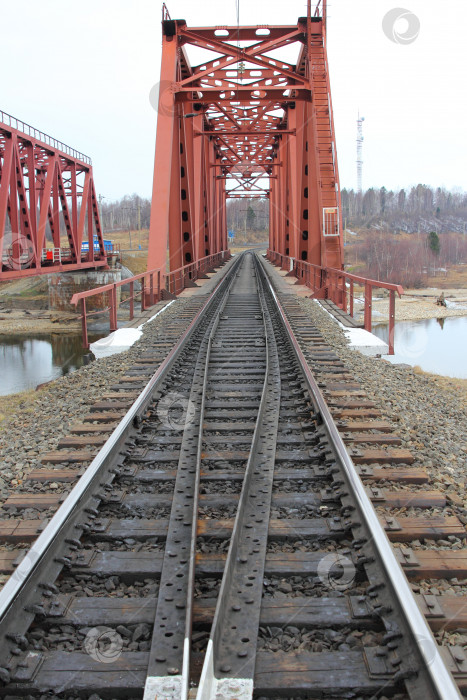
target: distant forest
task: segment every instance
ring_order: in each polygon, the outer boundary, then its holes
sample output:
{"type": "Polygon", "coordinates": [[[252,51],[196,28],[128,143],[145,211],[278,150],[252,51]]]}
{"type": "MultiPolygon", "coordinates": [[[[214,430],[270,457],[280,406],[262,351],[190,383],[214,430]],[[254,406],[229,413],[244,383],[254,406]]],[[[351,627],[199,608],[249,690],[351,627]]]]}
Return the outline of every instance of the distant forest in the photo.
{"type": "MultiPolygon", "coordinates": [[[[342,190],[342,215],[346,233],[345,259],[347,268],[361,275],[386,281],[398,282],[408,287],[419,287],[427,284],[430,278],[441,275],[452,265],[467,261],[467,193],[455,190],[451,191],[419,184],[411,188],[392,191],[385,188],[371,188],[360,194],[346,188],[342,190]]],[[[268,240],[269,218],[269,203],[267,199],[250,198],[246,199],[228,199],[227,204],[228,229],[235,234],[233,244],[253,244],[268,240]]],[[[108,234],[121,229],[149,229],[151,202],[134,194],[113,202],[102,201],[103,229],[108,234]]]]}
{"type": "Polygon", "coordinates": [[[452,232],[465,233],[467,223],[467,193],[455,190],[449,191],[444,188],[432,188],[421,183],[408,189],[393,190],[370,188],[360,194],[353,190],[343,189],[341,193],[343,222],[348,226],[365,227],[378,230],[385,229],[395,233],[403,233],[428,232],[434,229],[437,233],[452,232]]]}
{"type": "Polygon", "coordinates": [[[151,200],[139,197],[136,193],[131,195],[127,195],[120,199],[113,202],[101,201],[101,214],[103,230],[108,233],[113,231],[129,229],[134,230],[148,230],[150,222],[151,200]]]}
{"type": "MultiPolygon", "coordinates": [[[[109,234],[113,231],[129,229],[134,230],[149,228],[150,218],[151,201],[133,193],[113,202],[101,201],[101,213],[103,230],[109,234]]],[[[259,232],[267,235],[269,223],[269,201],[265,199],[252,198],[250,199],[228,199],[227,206],[228,229],[241,236],[246,234],[259,232]]]]}
{"type": "MultiPolygon", "coordinates": [[[[360,194],[351,189],[342,189],[342,211],[343,223],[348,227],[364,227],[396,233],[428,232],[434,229],[437,233],[452,232],[464,233],[467,228],[467,193],[455,190],[449,191],[444,188],[432,188],[421,183],[409,189],[393,190],[370,188],[360,194]]],[[[101,210],[104,231],[130,229],[149,229],[151,204],[150,200],[133,193],[113,202],[102,201],[101,210]]],[[[269,203],[267,199],[250,198],[252,199],[231,199],[227,201],[228,221],[228,228],[239,235],[251,232],[267,232],[269,223],[269,203]]]]}
{"type": "MultiPolygon", "coordinates": [[[[392,191],[385,188],[371,188],[360,194],[346,188],[342,189],[342,215],[344,227],[364,228],[395,233],[421,233],[435,230],[438,234],[448,232],[467,233],[467,192],[456,190],[449,191],[442,187],[434,188],[420,184],[411,188],[392,191]]],[[[99,204],[103,228],[106,233],[124,230],[148,230],[150,224],[151,200],[133,193],[111,202],[102,197],[99,204]]],[[[269,200],[257,198],[229,199],[227,203],[227,221],[229,230],[233,230],[236,235],[248,238],[249,233],[254,234],[251,240],[258,240],[258,236],[267,235],[269,227],[269,200]]],[[[60,214],[60,226],[62,235],[66,233],[62,214],[60,214]]],[[[5,230],[11,230],[8,219],[5,230]]]]}

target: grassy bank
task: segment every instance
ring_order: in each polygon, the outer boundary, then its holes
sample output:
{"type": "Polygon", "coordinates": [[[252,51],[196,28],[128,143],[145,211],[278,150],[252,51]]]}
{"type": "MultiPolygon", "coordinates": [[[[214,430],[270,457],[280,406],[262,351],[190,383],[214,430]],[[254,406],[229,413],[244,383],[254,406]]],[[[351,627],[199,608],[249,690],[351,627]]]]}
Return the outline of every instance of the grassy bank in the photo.
{"type": "Polygon", "coordinates": [[[47,390],[50,389],[50,385],[37,390],[32,389],[5,396],[0,396],[0,432],[6,425],[11,418],[19,414],[33,414],[36,409],[36,402],[42,400],[47,390]]]}

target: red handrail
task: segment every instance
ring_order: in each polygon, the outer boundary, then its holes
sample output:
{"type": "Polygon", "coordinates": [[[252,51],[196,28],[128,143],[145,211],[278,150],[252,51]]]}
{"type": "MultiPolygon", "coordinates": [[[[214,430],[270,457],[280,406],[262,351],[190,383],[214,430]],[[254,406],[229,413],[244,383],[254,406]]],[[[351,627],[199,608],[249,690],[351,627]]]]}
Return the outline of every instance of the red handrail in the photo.
{"type": "Polygon", "coordinates": [[[347,294],[349,298],[349,313],[353,318],[354,312],[354,282],[364,287],[364,327],[366,331],[372,332],[372,294],[375,287],[389,290],[389,354],[394,355],[395,300],[396,292],[400,298],[404,291],[402,286],[358,276],[336,268],[324,267],[307,262],[291,258],[275,251],[268,250],[267,257],[272,262],[296,277],[312,290],[314,298],[326,298],[332,300],[341,310],[347,311],[347,294]],[[348,293],[346,285],[347,280],[349,284],[348,293]]]}
{"type": "Polygon", "coordinates": [[[118,306],[129,301],[130,315],[130,320],[134,319],[134,301],[141,296],[141,311],[151,307],[161,299],[165,291],[174,296],[180,294],[185,288],[210,271],[231,257],[229,249],[204,257],[199,260],[172,271],[166,271],[161,268],[143,272],[126,279],[89,290],[76,293],[71,297],[71,304],[76,305],[81,301],[81,313],[83,344],[85,348],[89,347],[87,327],[87,320],[88,316],[109,312],[111,332],[117,330],[117,314],[118,306]],[[109,301],[107,307],[89,313],[86,308],[86,298],[109,293],[109,301]],[[125,285],[130,285],[130,294],[124,301],[117,301],[117,289],[125,285]],[[135,292],[134,283],[141,280],[141,291],[135,292]]]}

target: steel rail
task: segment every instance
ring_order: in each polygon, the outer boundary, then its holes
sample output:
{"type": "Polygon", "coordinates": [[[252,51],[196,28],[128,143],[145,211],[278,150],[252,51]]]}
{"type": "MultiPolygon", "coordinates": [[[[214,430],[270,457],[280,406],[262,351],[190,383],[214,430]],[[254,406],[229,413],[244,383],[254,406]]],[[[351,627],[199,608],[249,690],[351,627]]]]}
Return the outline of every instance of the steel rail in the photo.
{"type": "Polygon", "coordinates": [[[265,337],[266,364],[260,404],[223,575],[197,693],[197,700],[219,700],[233,696],[238,700],[249,700],[253,697],[255,660],[257,644],[256,632],[259,627],[259,616],[263,583],[275,456],[275,442],[267,431],[271,429],[277,435],[280,394],[280,377],[277,350],[271,318],[264,297],[263,281],[259,279],[258,264],[255,260],[258,291],[261,303],[265,337]],[[251,535],[253,517],[255,521],[257,544],[253,546],[251,535]],[[241,648],[234,659],[233,646],[240,637],[242,641],[241,648]],[[228,619],[234,609],[235,625],[233,629],[228,619]],[[227,665],[221,666],[219,657],[229,660],[227,665]],[[254,637],[250,636],[253,629],[254,637]]]}
{"type": "Polygon", "coordinates": [[[218,294],[234,274],[239,264],[240,258],[238,258],[224,277],[218,283],[207,301],[201,308],[176,344],[169,353],[108,439],[57,511],[4,586],[0,593],[0,625],[18,598],[23,592],[46,557],[53,549],[80,504],[88,497],[101,471],[117,457],[120,449],[130,430],[140,419],[150,400],[157,385],[168,373],[185,347],[204,316],[218,300],[218,294]]]}
{"type": "Polygon", "coordinates": [[[271,296],[290,338],[294,351],[314,400],[321,415],[323,423],[352,491],[354,497],[358,504],[360,512],[373,538],[373,545],[378,554],[393,593],[405,617],[405,621],[413,636],[413,644],[423,662],[437,700],[452,700],[461,698],[458,687],[443,660],[436,642],[414,598],[406,577],[395,556],[391,545],[379,521],[372,504],[367,495],[323,396],[305,358],[282,306],[271,283],[262,259],[260,259],[271,296]],[[430,642],[424,645],[423,641],[430,642]]]}
{"type": "Polygon", "coordinates": [[[208,372],[211,353],[214,337],[218,327],[221,314],[224,310],[236,279],[234,278],[231,283],[219,310],[210,333],[208,344],[208,349],[206,360],[199,435],[197,450],[197,487],[195,495],[195,505],[193,513],[192,535],[189,570],[189,586],[190,588],[187,603],[186,628],[182,676],[182,691],[181,700],[188,700],[189,692],[189,681],[191,654],[191,635],[193,616],[195,584],[197,534],[198,522],[199,488],[200,483],[204,420],[208,380],[208,372]]]}
{"type": "Polygon", "coordinates": [[[200,343],[189,400],[196,410],[194,421],[185,422],[167,536],[166,547],[160,581],[160,590],[157,603],[143,700],[174,697],[188,700],[189,686],[190,656],[196,557],[197,531],[203,428],[212,342],[236,277],[232,276],[215,312],[200,343]],[[176,580],[179,595],[175,598],[173,586],[176,580]],[[192,444],[195,440],[197,454],[193,454],[192,444]]]}

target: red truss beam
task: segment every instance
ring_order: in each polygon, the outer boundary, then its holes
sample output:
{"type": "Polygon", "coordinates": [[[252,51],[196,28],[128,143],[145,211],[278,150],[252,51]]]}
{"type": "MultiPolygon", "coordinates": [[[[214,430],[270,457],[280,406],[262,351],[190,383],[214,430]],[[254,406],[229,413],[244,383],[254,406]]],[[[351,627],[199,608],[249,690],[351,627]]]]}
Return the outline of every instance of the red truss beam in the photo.
{"type": "Polygon", "coordinates": [[[339,183],[325,37],[326,2],[320,0],[313,15],[309,4],[308,14],[291,26],[227,26],[189,28],[184,20],[172,20],[165,12],[162,24],[163,38],[148,268],[165,268],[168,245],[170,270],[227,248],[226,198],[269,198],[269,227],[270,249],[287,257],[342,269],[343,247],[339,183]],[[190,46],[205,52],[205,62],[192,67],[188,57],[190,46]],[[280,57],[285,47],[289,57],[291,45],[297,48],[297,60],[294,65],[280,57]]]}
{"type": "Polygon", "coordinates": [[[106,266],[107,262],[90,159],[82,154],[3,112],[0,112],[0,281],[64,270],[68,271],[106,266]],[[63,246],[60,239],[61,232],[66,231],[67,245],[63,246]],[[88,241],[88,250],[82,254],[82,242],[88,241]]]}

